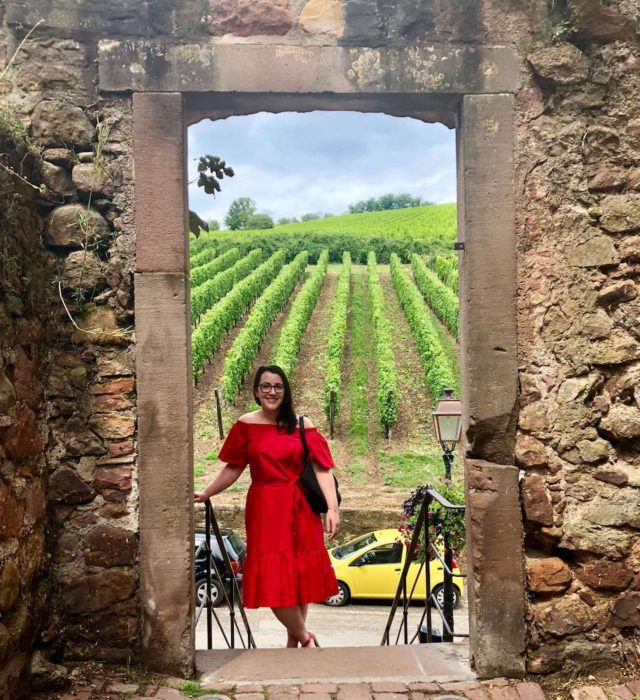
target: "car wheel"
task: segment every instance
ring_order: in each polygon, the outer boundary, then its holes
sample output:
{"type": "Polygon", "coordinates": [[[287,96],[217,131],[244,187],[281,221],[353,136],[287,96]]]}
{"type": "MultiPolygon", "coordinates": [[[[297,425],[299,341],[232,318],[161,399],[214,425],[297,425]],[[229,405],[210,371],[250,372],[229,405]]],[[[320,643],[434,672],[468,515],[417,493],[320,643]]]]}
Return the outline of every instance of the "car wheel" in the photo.
{"type": "Polygon", "coordinates": [[[337,594],[328,598],[324,601],[326,605],[334,607],[340,607],[344,606],[349,602],[351,595],[349,587],[343,581],[338,581],[338,590],[337,594]]]}
{"type": "MultiPolygon", "coordinates": [[[[224,596],[220,589],[220,585],[216,579],[212,575],[211,582],[211,601],[212,607],[217,607],[221,605],[224,599],[224,596]]],[[[207,584],[206,578],[198,580],[195,585],[196,593],[196,605],[200,605],[205,597],[206,596],[207,584]]]]}
{"type": "MultiPolygon", "coordinates": [[[[444,603],[445,595],[444,584],[440,584],[432,589],[432,595],[437,601],[441,608],[444,608],[444,603]]],[[[456,585],[454,584],[452,588],[453,600],[453,607],[456,608],[460,600],[460,591],[456,585]]]]}

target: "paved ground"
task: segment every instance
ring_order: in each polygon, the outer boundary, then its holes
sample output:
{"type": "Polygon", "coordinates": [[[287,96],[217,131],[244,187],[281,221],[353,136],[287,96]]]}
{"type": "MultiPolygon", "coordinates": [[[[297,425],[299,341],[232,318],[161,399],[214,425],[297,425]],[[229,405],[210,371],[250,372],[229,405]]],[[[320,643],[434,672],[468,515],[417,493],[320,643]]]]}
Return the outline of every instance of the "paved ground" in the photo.
{"type": "Polygon", "coordinates": [[[196,683],[165,677],[135,678],[135,672],[119,668],[122,678],[114,679],[116,671],[111,667],[106,671],[102,669],[91,674],[83,673],[83,678],[75,683],[74,688],[63,693],[45,694],[33,694],[32,700],[54,699],[70,700],[179,700],[190,697],[199,697],[204,700],[427,700],[464,698],[470,700],[555,700],[569,698],[573,700],[633,700],[640,695],[640,680],[628,681],[623,685],[598,686],[585,684],[576,679],[566,692],[545,693],[538,683],[530,681],[511,681],[504,679],[439,684],[435,683],[409,683],[387,682],[348,684],[307,684],[295,686],[267,686],[256,684],[210,689],[202,688],[196,683]]]}
{"type": "MultiPolygon", "coordinates": [[[[390,610],[391,601],[354,602],[342,608],[333,608],[323,605],[311,604],[308,617],[308,627],[314,631],[323,647],[363,647],[380,645],[390,610]]],[[[274,648],[283,647],[286,642],[286,634],[280,624],[269,609],[246,610],[248,620],[258,648],[274,648]]],[[[458,633],[468,633],[468,608],[464,599],[454,611],[454,630],[458,633]]],[[[196,649],[207,649],[206,620],[204,612],[196,629],[196,649]]],[[[415,634],[424,609],[421,605],[413,604],[409,612],[409,625],[410,635],[415,634]]],[[[231,627],[227,607],[214,609],[227,636],[231,627]]],[[[213,648],[227,648],[222,634],[214,620],[213,625],[213,648]]],[[[397,635],[402,612],[400,608],[396,613],[393,629],[397,635]]],[[[443,628],[436,611],[432,609],[434,628],[443,628]]],[[[240,617],[236,614],[240,627],[244,635],[244,629],[240,617]]],[[[236,647],[242,645],[236,642],[236,647]]]]}

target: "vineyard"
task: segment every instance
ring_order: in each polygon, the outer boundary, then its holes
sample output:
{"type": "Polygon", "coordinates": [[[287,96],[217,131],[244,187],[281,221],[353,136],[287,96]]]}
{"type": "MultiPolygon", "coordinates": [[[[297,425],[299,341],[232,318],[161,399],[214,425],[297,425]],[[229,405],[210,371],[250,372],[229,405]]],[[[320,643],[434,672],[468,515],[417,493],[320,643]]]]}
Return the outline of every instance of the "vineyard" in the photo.
{"type": "MultiPolygon", "coordinates": [[[[455,212],[453,204],[325,218],[258,232],[215,232],[191,241],[191,286],[193,374],[196,386],[195,482],[200,487],[217,471],[216,457],[220,444],[215,398],[221,404],[224,433],[241,414],[256,408],[250,385],[258,365],[272,363],[283,366],[292,382],[297,411],[306,414],[330,438],[347,507],[398,506],[410,489],[441,473],[440,453],[431,432],[431,409],[445,386],[453,386],[459,394],[457,259],[451,248],[455,232],[455,212]]],[[[247,473],[221,499],[231,503],[240,501],[248,485],[247,473]]]]}

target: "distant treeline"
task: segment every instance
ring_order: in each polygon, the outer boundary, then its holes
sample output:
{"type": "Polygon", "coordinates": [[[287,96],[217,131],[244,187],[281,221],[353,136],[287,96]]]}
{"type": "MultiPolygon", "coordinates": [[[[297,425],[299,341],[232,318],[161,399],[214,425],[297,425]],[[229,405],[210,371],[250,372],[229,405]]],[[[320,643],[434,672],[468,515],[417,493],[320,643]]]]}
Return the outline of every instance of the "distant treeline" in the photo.
{"type": "Polygon", "coordinates": [[[348,209],[349,213],[358,213],[400,209],[412,207],[417,207],[432,204],[420,197],[414,197],[407,193],[395,195],[393,194],[386,194],[379,197],[360,201],[350,205],[348,209]]]}

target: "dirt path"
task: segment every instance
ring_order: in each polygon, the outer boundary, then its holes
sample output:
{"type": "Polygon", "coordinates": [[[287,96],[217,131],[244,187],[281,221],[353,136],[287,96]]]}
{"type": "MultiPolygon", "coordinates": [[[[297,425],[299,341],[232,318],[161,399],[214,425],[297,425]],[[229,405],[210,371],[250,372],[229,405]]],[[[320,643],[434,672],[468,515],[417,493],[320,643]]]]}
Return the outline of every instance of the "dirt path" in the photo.
{"type": "Polygon", "coordinates": [[[327,367],[327,353],[328,335],[333,315],[334,303],[341,266],[330,266],[325,276],[319,298],[303,337],[292,379],[293,391],[297,411],[306,415],[325,435],[329,435],[329,428],[324,412],[324,384],[327,367]]]}

